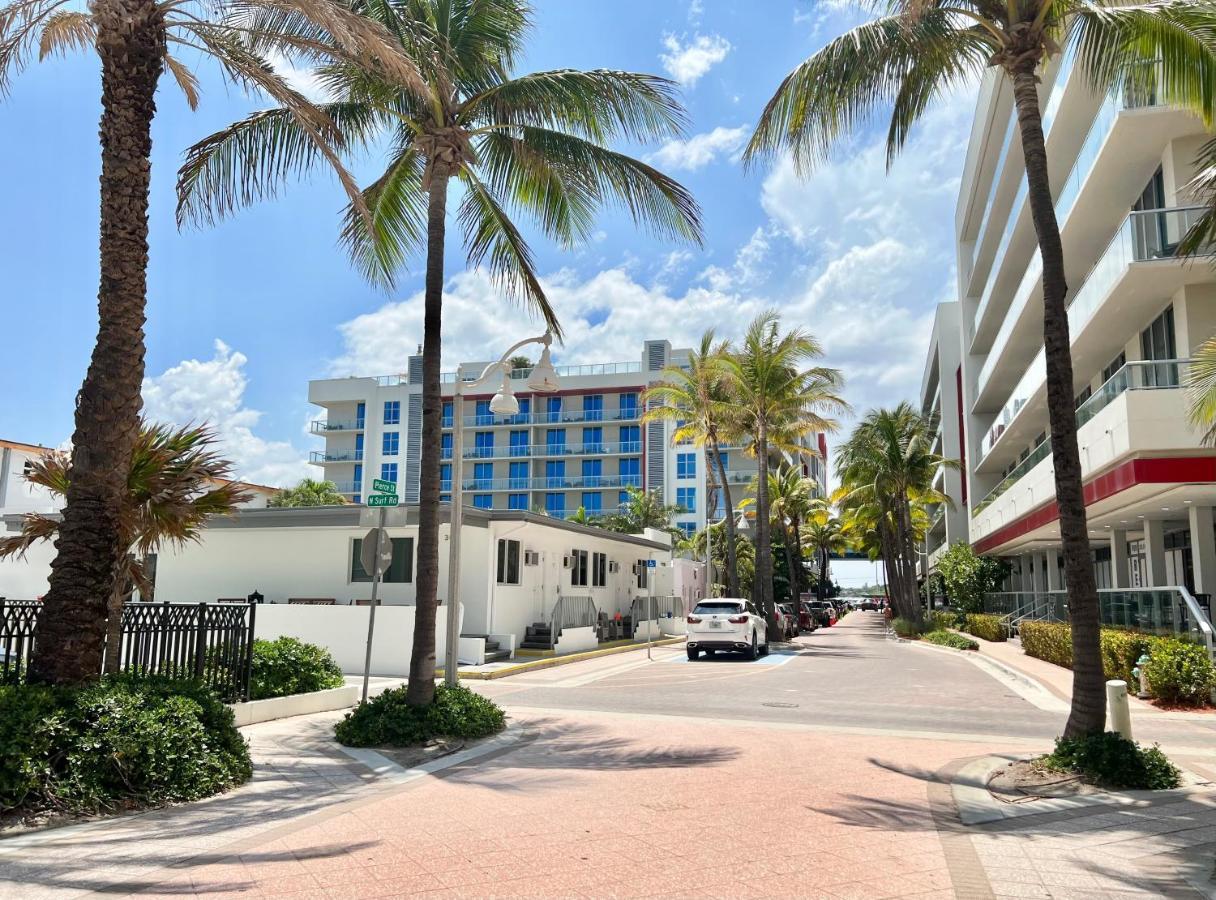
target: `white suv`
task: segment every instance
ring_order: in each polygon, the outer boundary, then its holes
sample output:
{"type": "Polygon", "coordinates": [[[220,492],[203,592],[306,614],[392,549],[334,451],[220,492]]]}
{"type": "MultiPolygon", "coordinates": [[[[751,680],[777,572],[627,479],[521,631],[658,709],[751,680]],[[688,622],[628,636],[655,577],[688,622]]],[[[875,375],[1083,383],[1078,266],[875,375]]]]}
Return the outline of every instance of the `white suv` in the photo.
{"type": "Polygon", "coordinates": [[[702,650],[711,655],[716,651],[744,651],[750,660],[769,651],[766,622],[752,601],[735,598],[708,598],[700,601],[687,619],[687,653],[689,660],[697,660],[702,650]]]}

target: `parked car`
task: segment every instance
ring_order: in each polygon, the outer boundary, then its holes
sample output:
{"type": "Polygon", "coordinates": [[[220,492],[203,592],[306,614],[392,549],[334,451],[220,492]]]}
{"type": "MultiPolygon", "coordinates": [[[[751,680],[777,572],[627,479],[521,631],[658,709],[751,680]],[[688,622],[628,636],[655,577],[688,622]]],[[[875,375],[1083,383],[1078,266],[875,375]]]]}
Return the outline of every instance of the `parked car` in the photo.
{"type": "Polygon", "coordinates": [[[752,659],[768,653],[769,645],[766,621],[752,601],[739,598],[714,598],[701,600],[687,617],[687,654],[689,660],[697,660],[703,649],[709,656],[720,650],[742,652],[752,659]]]}
{"type": "Polygon", "coordinates": [[[777,609],[782,627],[782,635],[784,639],[789,639],[798,635],[799,631],[799,627],[794,615],[792,606],[787,603],[777,604],[777,609]]]}
{"type": "Polygon", "coordinates": [[[867,597],[862,599],[858,606],[859,609],[869,611],[875,611],[879,609],[878,601],[872,597],[867,597]]]}
{"type": "Polygon", "coordinates": [[[810,633],[815,631],[819,626],[818,620],[810,606],[810,601],[802,601],[800,605],[799,626],[801,631],[810,633]]]}
{"type": "Polygon", "coordinates": [[[829,627],[837,622],[837,614],[833,605],[827,601],[812,601],[808,604],[812,615],[820,626],[825,627],[829,627]]]}

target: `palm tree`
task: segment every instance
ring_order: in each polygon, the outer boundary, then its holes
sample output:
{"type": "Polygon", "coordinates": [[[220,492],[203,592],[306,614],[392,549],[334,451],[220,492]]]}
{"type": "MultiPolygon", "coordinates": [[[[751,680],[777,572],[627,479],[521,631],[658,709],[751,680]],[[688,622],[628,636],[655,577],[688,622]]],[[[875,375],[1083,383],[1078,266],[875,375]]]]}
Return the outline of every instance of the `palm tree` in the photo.
{"type": "Polygon", "coordinates": [[[729,431],[729,406],[723,385],[722,363],[728,345],[724,342],[717,342],[712,328],[702,334],[698,348],[689,354],[687,366],[669,366],[660,373],[660,380],[643,393],[644,421],[669,421],[677,423],[670,440],[674,443],[691,442],[705,451],[707,492],[706,502],[707,522],[713,493],[720,487],[723,493],[726,532],[726,587],[728,596],[740,597],[740,585],[735,548],[734,504],[720,447],[729,431]]]}
{"type": "MultiPolygon", "coordinates": [[[[75,684],[98,676],[105,635],[106,598],[111,593],[124,549],[119,540],[127,473],[139,435],[144,346],[151,134],[158,80],[167,68],[193,108],[198,102],[198,82],[190,69],[168,51],[171,44],[217,59],[225,75],[243,89],[263,91],[279,102],[305,138],[306,151],[330,162],[362,208],[356,187],[340,164],[335,148],[340,139],[331,120],[274,74],[262,57],[245,47],[240,38],[252,36],[249,28],[208,19],[218,4],[148,0],[93,0],[86,11],[67,8],[70,0],[16,0],[0,8],[0,96],[38,47],[39,58],[93,47],[100,58],[102,87],[101,140],[99,331],[87,372],[76,399],[71,479],[30,671],[32,681],[75,684]]],[[[351,13],[341,0],[238,0],[244,8],[294,9],[318,31],[333,36],[327,47],[305,48],[315,56],[376,68],[379,76],[401,82],[418,82],[417,72],[396,52],[384,29],[351,13]]]]}
{"type": "Polygon", "coordinates": [[[607,530],[629,534],[640,534],[647,528],[667,532],[677,541],[685,537],[684,532],[673,524],[674,517],[687,512],[682,506],[664,503],[660,490],[654,489],[647,491],[631,486],[626,488],[627,498],[615,512],[604,514],[596,519],[594,523],[607,530]]]}
{"type": "Polygon", "coordinates": [[[791,602],[797,604],[801,597],[802,545],[801,527],[803,519],[812,511],[812,482],[791,465],[784,465],[768,474],[768,492],[771,524],[777,527],[782,534],[787,567],[789,573],[791,602]]]}
{"type": "MultiPolygon", "coordinates": [[[[401,87],[342,63],[326,66],[320,74],[337,101],[327,106],[352,147],[391,146],[385,172],[363,192],[371,221],[348,209],[341,238],[356,263],[370,278],[388,284],[412,257],[425,257],[422,416],[415,628],[406,701],[415,706],[430,704],[434,694],[435,636],[438,579],[441,416],[440,384],[442,300],[449,187],[456,181],[461,190],[458,214],[469,267],[485,265],[507,293],[520,299],[560,337],[560,326],[535,269],[532,252],[513,215],[526,214],[543,234],[570,248],[591,238],[597,209],[615,203],[662,237],[701,241],[700,209],[690,194],[672,178],[608,146],[619,139],[641,142],[683,134],[686,117],[670,81],[649,75],[607,70],[556,70],[517,76],[512,72],[531,26],[531,10],[525,0],[391,0],[385,3],[354,0],[352,8],[391,29],[425,77],[423,88],[401,87]]],[[[207,221],[275,192],[285,180],[313,163],[300,152],[302,137],[282,109],[259,112],[201,141],[191,149],[179,176],[179,220],[207,221]]],[[[310,22],[292,12],[256,14],[255,24],[302,43],[318,39],[310,22]]]]}
{"type": "Polygon", "coordinates": [[[333,481],[304,478],[294,487],[279,490],[268,502],[268,506],[274,508],[291,508],[342,505],[346,504],[348,500],[337,490],[337,486],[333,481]]]}
{"type": "Polygon", "coordinates": [[[1063,250],[1051,190],[1038,91],[1041,70],[1067,44],[1076,50],[1077,63],[1095,87],[1104,90],[1121,81],[1143,84],[1149,73],[1160,80],[1159,91],[1167,101],[1196,110],[1210,127],[1216,116],[1216,59],[1213,36],[1216,8],[1211,3],[1176,0],[1125,5],[1119,0],[1035,0],[1001,3],[988,0],[892,0],[888,13],[837,38],[789,73],[768,103],[744,155],[747,160],[788,148],[801,172],[825,158],[837,140],[885,104],[893,106],[886,145],[888,163],[899,153],[912,127],[935,97],[956,85],[971,82],[988,67],[997,67],[1011,83],[1026,171],[1029,203],[1042,261],[1046,378],[1053,464],[1074,650],[1074,696],[1065,737],[1101,732],[1105,724],[1104,678],[1099,643],[1099,608],[1088,538],[1076,425],[1063,250]]]}
{"type": "Polygon", "coordinates": [[[1209,445],[1216,444],[1216,337],[1210,337],[1193,353],[1187,380],[1190,395],[1189,410],[1190,418],[1195,427],[1204,429],[1203,443],[1209,445]]]}
{"type": "Polygon", "coordinates": [[[804,533],[804,543],[815,555],[817,570],[817,585],[816,596],[818,600],[824,600],[829,559],[834,555],[842,553],[849,549],[850,542],[843,521],[833,513],[830,504],[823,500],[817,500],[812,502],[804,533]]]}
{"type": "Polygon", "coordinates": [[[839,393],[844,381],[837,369],[823,367],[799,368],[804,364],[822,356],[821,346],[809,333],[798,328],[781,335],[779,315],[769,310],[752,320],[740,346],[724,357],[722,368],[724,388],[733,408],[732,422],[737,429],[750,435],[750,452],[756,456],[758,464],[756,499],[756,567],[752,597],[761,606],[775,631],[777,623],[773,597],[768,478],[769,453],[779,451],[794,454],[805,452],[805,448],[793,441],[816,432],[833,432],[838,424],[820,413],[848,410],[848,406],[839,393]]]}
{"type": "MultiPolygon", "coordinates": [[[[754,546],[747,538],[739,534],[732,528],[728,531],[725,520],[705,526],[693,536],[693,550],[698,558],[704,558],[706,551],[706,542],[709,542],[713,564],[716,570],[722,572],[726,572],[728,551],[727,543],[728,535],[734,535],[734,557],[738,570],[739,585],[751,585],[754,575],[754,546]]],[[[742,592],[737,596],[746,596],[742,592]]]]}
{"type": "MultiPolygon", "coordinates": [[[[211,449],[219,441],[212,431],[195,426],[174,429],[165,425],[142,425],[127,471],[125,500],[119,521],[118,540],[122,551],[121,566],[108,595],[105,672],[118,671],[122,606],[135,588],[146,599],[150,598],[149,556],[165,546],[181,546],[200,539],[202,525],[213,516],[230,514],[253,496],[238,483],[231,480],[231,464],[211,449]]],[[[25,479],[61,497],[69,497],[74,471],[71,455],[60,451],[49,451],[33,463],[25,479]]],[[[25,515],[21,534],[0,540],[0,558],[23,556],[33,543],[52,540],[62,531],[59,517],[34,513],[25,515]]]]}

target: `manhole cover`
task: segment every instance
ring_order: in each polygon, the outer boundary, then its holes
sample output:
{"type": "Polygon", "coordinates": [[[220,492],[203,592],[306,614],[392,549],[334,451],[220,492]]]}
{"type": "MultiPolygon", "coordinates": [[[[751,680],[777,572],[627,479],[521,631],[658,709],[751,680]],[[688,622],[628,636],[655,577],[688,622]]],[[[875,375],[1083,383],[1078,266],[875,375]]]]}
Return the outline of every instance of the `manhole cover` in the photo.
{"type": "Polygon", "coordinates": [[[784,708],[798,708],[799,704],[795,703],[781,702],[763,702],[762,705],[767,707],[784,708]]]}

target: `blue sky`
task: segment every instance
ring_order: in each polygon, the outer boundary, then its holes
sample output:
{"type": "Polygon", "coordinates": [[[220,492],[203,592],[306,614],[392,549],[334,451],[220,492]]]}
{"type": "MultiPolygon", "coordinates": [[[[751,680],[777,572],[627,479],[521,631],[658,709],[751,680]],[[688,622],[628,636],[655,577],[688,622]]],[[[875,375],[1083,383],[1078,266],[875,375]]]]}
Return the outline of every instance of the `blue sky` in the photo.
{"type": "MultiPolygon", "coordinates": [[[[663,336],[686,347],[709,325],[730,338],[760,309],[772,307],[817,335],[848,380],[847,396],[859,411],[916,394],[933,304],[954,298],[952,215],[974,100],[968,95],[946,98],[928,117],[891,173],[884,172],[880,122],[842,148],[833,163],[801,181],[784,161],[744,173],[736,156],[759,112],[787,70],[862,17],[842,2],[683,0],[536,0],[536,29],[520,71],[560,67],[633,69],[679,79],[692,122],[686,141],[633,149],[688,184],[704,207],[707,238],[704,249],[662,244],[618,214],[605,214],[593,242],[570,251],[534,240],[539,266],[568,335],[564,358],[579,362],[636,359],[643,339],[663,336]]],[[[311,472],[303,461],[316,442],[303,429],[316,412],[305,398],[309,378],[399,371],[421,336],[421,275],[409,275],[391,294],[368,287],[335,245],[343,193],[326,173],[212,229],[178,231],[173,221],[174,179],[184,148],[266,102],[237,92],[203,64],[203,104],[193,113],[168,79],[162,80],[155,123],[145,398],[149,414],[158,419],[209,421],[220,430],[245,478],[285,484],[311,472]]],[[[70,436],[73,403],[95,334],[99,82],[95,57],[85,54],[31,65],[0,105],[0,170],[6,174],[0,209],[5,226],[0,261],[5,276],[0,350],[10,365],[0,403],[0,437],[58,446],[70,436]]],[[[478,272],[466,272],[458,248],[449,253],[444,362],[486,356],[533,325],[478,272]]],[[[377,174],[375,156],[353,164],[364,183],[377,174]]]]}

